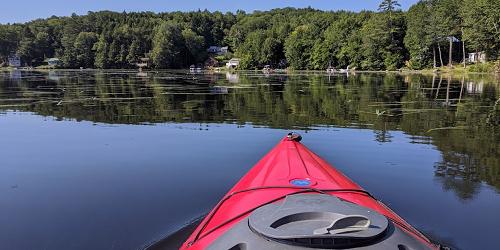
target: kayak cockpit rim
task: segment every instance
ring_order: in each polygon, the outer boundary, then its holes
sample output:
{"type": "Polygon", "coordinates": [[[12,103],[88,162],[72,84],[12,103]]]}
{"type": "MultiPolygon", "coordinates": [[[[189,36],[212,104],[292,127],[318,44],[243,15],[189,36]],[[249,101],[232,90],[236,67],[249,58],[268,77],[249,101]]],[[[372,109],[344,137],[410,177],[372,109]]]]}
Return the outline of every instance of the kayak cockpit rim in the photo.
{"type": "MultiPolygon", "coordinates": [[[[260,207],[273,203],[285,198],[286,196],[291,195],[305,193],[310,193],[312,192],[329,195],[332,195],[331,192],[345,192],[360,193],[366,195],[375,200],[378,201],[374,196],[367,191],[360,189],[317,189],[309,187],[285,186],[261,186],[237,191],[229,194],[224,197],[207,216],[201,228],[197,232],[193,240],[188,243],[188,247],[192,245],[197,241],[208,235],[216,230],[233,221],[247,214],[252,212],[260,207]],[[262,204],[256,207],[250,209],[235,216],[234,217],[223,222],[203,234],[201,234],[209,223],[218,210],[224,203],[235,195],[239,194],[254,191],[263,190],[266,189],[294,189],[299,191],[286,194],[262,204]]],[[[415,230],[407,229],[413,232],[415,230]]],[[[397,223],[398,225],[401,223],[397,223]]]]}

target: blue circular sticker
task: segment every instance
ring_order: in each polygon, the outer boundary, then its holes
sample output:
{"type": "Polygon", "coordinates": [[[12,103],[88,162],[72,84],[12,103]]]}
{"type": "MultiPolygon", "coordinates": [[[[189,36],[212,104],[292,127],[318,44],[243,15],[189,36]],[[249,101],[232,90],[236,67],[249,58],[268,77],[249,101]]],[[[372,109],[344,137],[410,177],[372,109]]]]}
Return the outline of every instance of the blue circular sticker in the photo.
{"type": "Polygon", "coordinates": [[[293,179],[295,180],[291,180],[290,183],[291,184],[295,186],[301,186],[299,187],[308,186],[311,184],[311,181],[306,179],[293,179]]]}

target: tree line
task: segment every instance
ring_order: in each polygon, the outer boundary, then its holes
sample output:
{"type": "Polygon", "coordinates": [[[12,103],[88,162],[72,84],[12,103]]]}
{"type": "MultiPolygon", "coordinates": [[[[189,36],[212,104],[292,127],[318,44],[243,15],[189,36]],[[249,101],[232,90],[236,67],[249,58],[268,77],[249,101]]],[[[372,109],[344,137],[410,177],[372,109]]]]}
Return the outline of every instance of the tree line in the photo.
{"type": "Polygon", "coordinates": [[[9,55],[16,54],[20,56],[24,64],[31,66],[42,65],[47,58],[57,57],[62,60],[62,68],[135,68],[142,58],[148,58],[153,68],[184,68],[193,64],[202,63],[210,56],[206,50],[209,45],[228,46],[232,56],[241,58],[240,68],[245,69],[261,68],[265,65],[298,69],[354,68],[366,70],[393,70],[401,68],[419,69],[450,65],[464,61],[465,54],[471,52],[483,52],[491,59],[496,59],[500,53],[500,0],[422,0],[403,12],[396,0],[383,0],[377,12],[322,11],[309,8],[299,9],[287,8],[264,11],[227,13],[203,11],[162,13],[144,12],[121,13],[104,11],[66,17],[53,17],[35,20],[22,24],[12,24],[0,25],[0,64],[5,64],[9,55]]]}

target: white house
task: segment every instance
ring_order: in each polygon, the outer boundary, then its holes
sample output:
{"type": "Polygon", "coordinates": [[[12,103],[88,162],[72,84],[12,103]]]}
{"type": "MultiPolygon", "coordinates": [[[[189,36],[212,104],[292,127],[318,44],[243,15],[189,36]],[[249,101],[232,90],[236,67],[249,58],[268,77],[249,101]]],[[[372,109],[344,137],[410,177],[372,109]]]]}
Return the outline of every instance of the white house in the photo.
{"type": "Polygon", "coordinates": [[[486,53],[482,51],[483,52],[469,53],[468,56],[468,62],[473,63],[481,62],[482,63],[486,62],[486,53]]]}
{"type": "Polygon", "coordinates": [[[21,65],[21,58],[17,55],[12,55],[8,57],[8,62],[9,66],[14,67],[20,67],[21,65]]]}
{"type": "Polygon", "coordinates": [[[229,69],[234,69],[238,67],[240,63],[240,59],[238,58],[234,58],[230,59],[226,64],[226,67],[229,69]]]}

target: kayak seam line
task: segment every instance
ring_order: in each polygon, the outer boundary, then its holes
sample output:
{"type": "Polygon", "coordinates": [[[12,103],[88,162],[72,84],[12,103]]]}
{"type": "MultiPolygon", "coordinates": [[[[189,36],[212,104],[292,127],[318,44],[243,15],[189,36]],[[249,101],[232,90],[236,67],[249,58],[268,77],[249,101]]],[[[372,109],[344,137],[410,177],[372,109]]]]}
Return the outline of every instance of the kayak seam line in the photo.
{"type": "MultiPolygon", "coordinates": [[[[294,144],[295,150],[296,150],[299,157],[302,163],[304,169],[308,176],[311,176],[306,165],[302,156],[296,144],[294,144]]],[[[298,143],[297,141],[296,143],[298,143]]]]}

